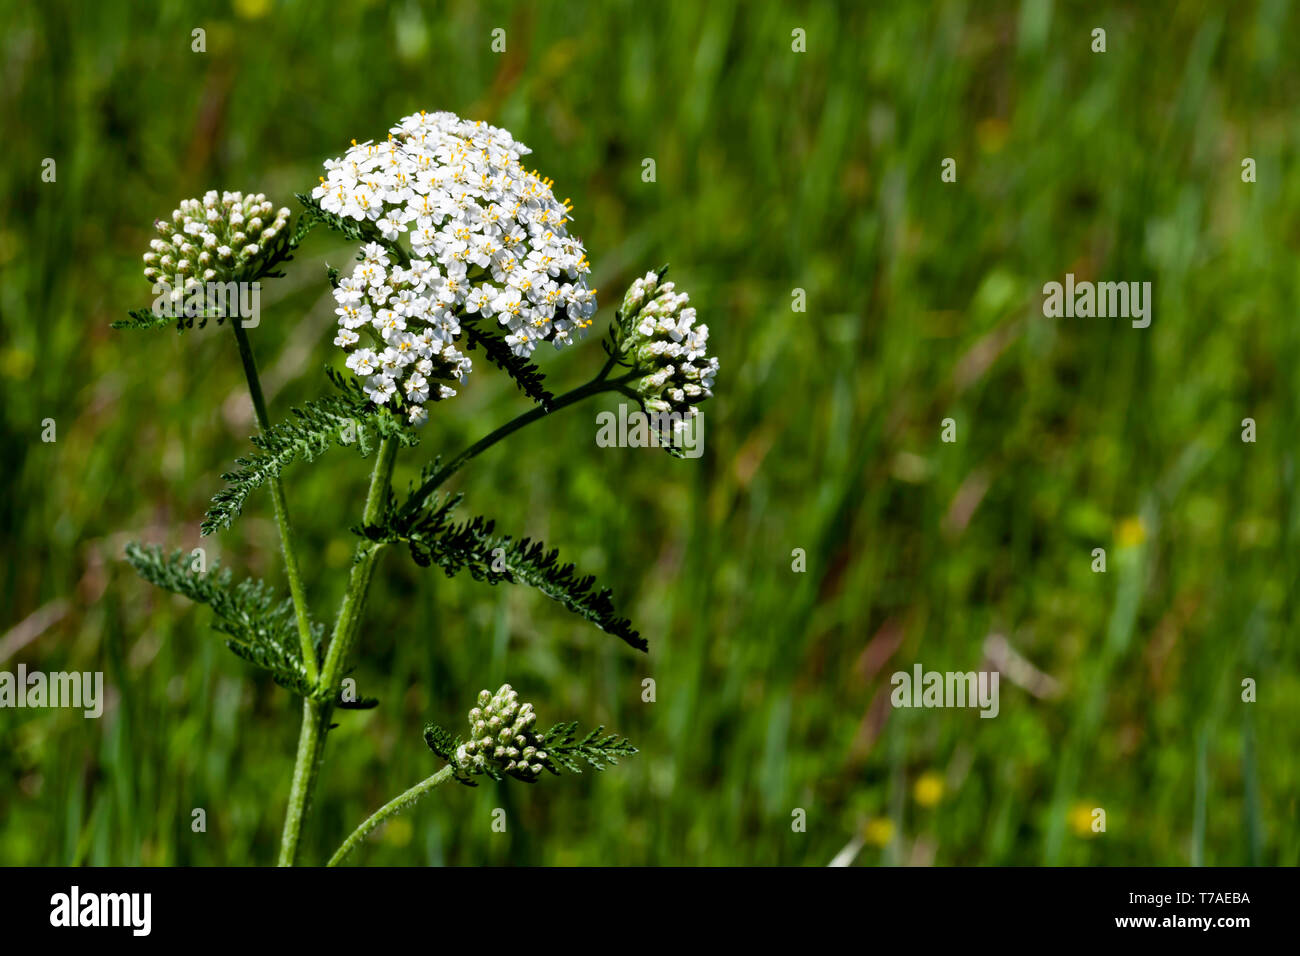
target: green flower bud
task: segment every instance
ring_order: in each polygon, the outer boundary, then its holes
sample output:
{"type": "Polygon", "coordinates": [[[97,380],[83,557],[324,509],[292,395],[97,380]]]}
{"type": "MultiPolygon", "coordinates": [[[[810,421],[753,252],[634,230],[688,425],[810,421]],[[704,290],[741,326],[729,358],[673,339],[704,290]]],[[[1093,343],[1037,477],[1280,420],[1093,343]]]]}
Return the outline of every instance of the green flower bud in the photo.
{"type": "Polygon", "coordinates": [[[485,690],[478,693],[478,706],[472,707],[467,716],[474,740],[460,746],[456,755],[457,772],[463,775],[486,773],[490,769],[497,773],[532,781],[546,768],[545,754],[538,749],[539,740],[528,728],[537,720],[532,704],[519,702],[517,693],[506,683],[494,694],[485,690]]]}
{"type": "Polygon", "coordinates": [[[171,214],[171,221],[155,220],[155,227],[160,237],[151,241],[144,260],[146,267],[158,269],[163,275],[146,276],[151,282],[158,278],[180,287],[187,279],[202,276],[203,280],[244,281],[259,276],[283,251],[283,238],[289,219],[289,209],[281,208],[274,221],[268,224],[265,217],[273,207],[262,194],[247,195],[237,192],[217,193],[214,189],[200,199],[184,199],[171,214]],[[205,259],[199,250],[215,250],[216,265],[211,254],[205,259]]]}

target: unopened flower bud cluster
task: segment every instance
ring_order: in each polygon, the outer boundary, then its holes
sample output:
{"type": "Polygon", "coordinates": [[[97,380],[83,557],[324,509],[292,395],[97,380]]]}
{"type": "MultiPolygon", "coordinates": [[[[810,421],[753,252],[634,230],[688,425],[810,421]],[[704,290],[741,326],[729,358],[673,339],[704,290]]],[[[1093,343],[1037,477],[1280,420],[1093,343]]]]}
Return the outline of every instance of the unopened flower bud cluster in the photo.
{"type": "Polygon", "coordinates": [[[144,276],[151,282],[164,284],[172,288],[171,297],[177,300],[188,290],[201,283],[238,279],[253,272],[256,265],[271,252],[277,239],[288,225],[290,214],[287,208],[276,209],[264,194],[248,194],[210,190],[200,199],[184,199],[169,220],[157,220],[155,224],[160,237],[150,242],[150,251],[144,254],[144,276]]]}
{"type": "Polygon", "coordinates": [[[456,761],[460,770],[471,773],[483,773],[490,767],[501,773],[526,781],[536,780],[546,767],[548,756],[537,746],[540,742],[531,729],[537,720],[531,703],[519,703],[517,692],[504,683],[494,695],[485,690],[479,692],[477,706],[469,711],[468,719],[470,727],[469,739],[456,750],[456,761]]]}
{"type": "Polygon", "coordinates": [[[673,281],[660,282],[660,273],[652,271],[633,282],[622,303],[622,340],[619,344],[620,355],[628,365],[647,374],[629,384],[641,396],[647,411],[653,413],[671,413],[679,417],[672,424],[675,431],[685,430],[688,419],[698,414],[697,405],[712,395],[711,388],[719,367],[718,359],[707,355],[708,326],[695,324],[696,309],[687,306],[689,295],[676,292],[673,281]]]}

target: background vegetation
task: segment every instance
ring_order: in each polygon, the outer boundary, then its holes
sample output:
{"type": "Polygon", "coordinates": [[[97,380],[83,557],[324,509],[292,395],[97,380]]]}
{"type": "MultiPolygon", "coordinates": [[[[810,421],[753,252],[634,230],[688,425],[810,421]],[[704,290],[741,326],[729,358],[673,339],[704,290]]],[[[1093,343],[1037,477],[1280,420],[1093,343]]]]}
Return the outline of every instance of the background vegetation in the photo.
{"type": "MultiPolygon", "coordinates": [[[[631,277],[667,259],[708,323],[723,367],[698,461],[594,445],[596,402],[525,430],[457,476],[471,507],[551,544],[603,579],[652,644],[643,657],[531,591],[443,578],[389,552],[373,593],[356,679],[381,707],[339,716],[304,855],[319,862],[366,813],[437,766],[420,737],[426,719],[457,725],[474,692],[509,679],[547,720],[575,717],[626,732],[643,751],[608,774],[443,790],[376,836],[355,858],[366,864],[822,864],[860,838],[859,863],[1297,864],[1300,688],[1296,667],[1298,360],[1298,17],[1293,4],[811,3],[364,3],[44,1],[0,14],[0,309],[1,469],[0,669],[103,670],[112,691],[102,720],[71,711],[0,710],[0,863],[237,864],[273,861],[297,732],[298,702],[225,651],[200,610],[139,582],[120,558],[129,538],[208,550],[228,566],[284,584],[268,499],[258,496],[235,529],[201,542],[197,524],[253,426],[230,333],[110,332],[108,323],[152,298],[138,271],[153,219],[210,187],[265,191],[283,203],[315,182],[321,162],[415,109],[444,109],[509,127],[569,197],[608,309],[631,277]],[[976,669],[993,634],[1058,685],[1003,679],[1000,717],[888,707],[892,671],[976,669]],[[1041,285],[1075,276],[1154,282],[1154,323],[1042,317],[1041,285]],[[508,809],[509,832],[491,833],[492,808],[508,809]],[[1242,678],[1258,680],[1258,703],[1241,703],[1242,678]],[[942,158],[957,159],[958,182],[940,183],[942,158]],[[190,832],[193,807],[207,809],[207,833],[190,832]],[[1241,182],[1244,156],[1257,160],[1258,183],[1241,182]],[[1107,832],[1090,831],[1092,807],[1107,810],[1107,832]],[[42,419],[57,420],[57,443],[40,442],[42,419]],[[507,52],[489,51],[494,27],[507,29],[507,52]],[[1090,52],[1095,26],[1107,29],[1107,53],[1090,52]],[[1095,547],[1108,550],[1107,573],[1090,571],[1095,547]],[[207,53],[190,52],[194,28],[206,29],[207,53]],[[792,29],[807,31],[807,53],[791,52],[792,29]],[[43,158],[57,160],[57,182],[41,182],[43,158]],[[791,312],[793,289],[807,290],[807,313],[791,312]],[[1257,443],[1240,440],[1245,417],[1257,421],[1257,443]],[[792,572],[792,549],[806,549],[807,572],[792,572]],[[960,440],[939,441],[949,416],[960,440]]],[[[334,357],[325,264],[346,264],[345,245],[314,233],[284,279],[265,287],[255,342],[275,418],[327,389],[321,365],[334,357]]],[[[332,615],[345,577],[369,463],[339,449],[286,475],[317,617],[332,615]]],[[[436,452],[453,452],[527,406],[508,380],[481,364],[468,389],[439,411],[397,470],[402,485],[436,452]]],[[[586,381],[603,358],[597,341],[543,360],[556,390],[586,381]]]]}

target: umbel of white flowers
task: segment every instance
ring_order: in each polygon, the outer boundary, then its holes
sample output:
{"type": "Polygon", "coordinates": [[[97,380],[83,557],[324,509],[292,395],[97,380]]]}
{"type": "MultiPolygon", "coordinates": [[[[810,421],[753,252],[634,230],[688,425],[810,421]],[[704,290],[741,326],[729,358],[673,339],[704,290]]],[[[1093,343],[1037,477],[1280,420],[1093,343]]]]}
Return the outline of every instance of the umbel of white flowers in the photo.
{"type": "Polygon", "coordinates": [[[698,414],[697,405],[712,395],[711,388],[719,367],[718,359],[707,355],[708,326],[695,324],[696,310],[687,306],[689,295],[675,292],[674,282],[661,282],[664,272],[647,272],[645,276],[634,281],[625,296],[620,311],[618,351],[622,362],[645,375],[630,384],[650,413],[672,413],[675,431],[686,429],[688,419],[698,414]]]}
{"type": "Polygon", "coordinates": [[[456,389],[436,379],[466,381],[471,361],[456,348],[463,322],[486,320],[500,325],[505,343],[517,356],[529,357],[542,341],[561,348],[585,336],[597,307],[596,292],[586,284],[591,268],[581,239],[568,233],[572,206],[555,198],[551,181],[520,162],[531,151],[505,130],[444,112],[419,112],[400,119],[384,141],[356,143],[342,156],[325,162],[325,174],[311,195],[327,213],[369,224],[393,247],[406,235],[411,255],[392,263],[377,243],[365,246],[363,262],[335,288],[339,331],[333,342],[348,353],[347,365],[363,382],[367,396],[378,405],[403,405],[416,426],[428,419],[424,403],[453,396],[456,389]],[[437,376],[440,364],[449,370],[448,376],[437,376]]]}
{"type": "Polygon", "coordinates": [[[539,740],[531,730],[537,719],[531,703],[519,703],[517,692],[504,683],[493,696],[485,689],[479,692],[477,706],[469,710],[468,719],[471,730],[469,739],[458,747],[455,755],[458,768],[469,773],[483,773],[490,767],[501,773],[526,781],[536,780],[545,768],[547,754],[538,748],[539,740]]]}
{"type": "Polygon", "coordinates": [[[160,237],[150,241],[150,251],[143,255],[145,279],[172,286],[174,297],[202,282],[243,278],[249,274],[269,252],[289,221],[290,211],[283,207],[276,211],[265,195],[210,190],[201,199],[184,199],[171,216],[171,221],[157,220],[155,224],[160,237]]]}

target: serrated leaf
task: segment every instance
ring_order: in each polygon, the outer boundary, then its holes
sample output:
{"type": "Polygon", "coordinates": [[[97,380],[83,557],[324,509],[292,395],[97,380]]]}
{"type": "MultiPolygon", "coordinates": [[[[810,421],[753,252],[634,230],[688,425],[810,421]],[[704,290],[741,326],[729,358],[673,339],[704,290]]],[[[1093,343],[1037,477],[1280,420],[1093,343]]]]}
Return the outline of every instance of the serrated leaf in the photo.
{"type": "Polygon", "coordinates": [[[320,202],[306,193],[296,193],[295,196],[304,207],[303,221],[312,225],[319,224],[341,234],[344,238],[354,241],[361,241],[369,238],[363,227],[362,222],[327,211],[321,206],[320,202]]]}
{"type": "Polygon", "coordinates": [[[410,257],[400,244],[386,239],[374,224],[368,221],[361,221],[339,215],[325,210],[320,202],[307,193],[296,193],[295,196],[304,207],[303,218],[309,221],[311,225],[320,224],[338,233],[348,240],[355,241],[375,242],[383,246],[405,265],[409,265],[410,257]]]}
{"type": "MultiPolygon", "coordinates": [[[[274,589],[258,579],[245,579],[233,585],[231,572],[215,563],[206,572],[192,570],[190,556],[180,549],[167,556],[158,546],[143,546],[133,542],[126,546],[125,558],[143,579],[165,590],[182,595],[197,603],[209,605],[214,613],[213,629],[228,636],[225,642],[230,650],[249,663],[270,673],[276,683],[302,696],[312,696],[315,688],[308,678],[301,652],[293,605],[290,599],[279,600],[274,589]]],[[[312,630],[318,657],[324,628],[313,624],[312,630]]]]}
{"type": "Polygon", "coordinates": [[[430,750],[446,761],[454,763],[456,750],[461,745],[461,738],[454,736],[436,724],[429,723],[424,730],[424,739],[430,750]]]}
{"type": "Polygon", "coordinates": [[[545,378],[538,367],[523,357],[517,356],[501,335],[479,328],[475,322],[462,319],[462,327],[467,343],[467,352],[478,348],[482,348],[487,360],[507,374],[524,394],[545,408],[549,408],[555,396],[544,387],[545,378]]]}
{"type": "Polygon", "coordinates": [[[371,431],[383,437],[395,437],[408,447],[418,444],[418,437],[392,414],[369,403],[355,382],[331,371],[330,378],[344,394],[311,401],[304,407],[291,409],[293,417],[288,421],[273,425],[266,433],[250,438],[258,452],[236,459],[238,469],[221,475],[227,486],[215,495],[199,530],[204,537],[229,526],[240,513],[248,496],[295,461],[311,461],[335,445],[355,445],[362,457],[367,457],[373,446],[371,431]]]}
{"type": "Polygon", "coordinates": [[[576,738],[577,722],[558,723],[540,737],[539,748],[545,751],[550,761],[575,773],[581,773],[581,762],[585,762],[597,770],[604,770],[606,765],[616,765],[620,756],[629,756],[638,752],[625,737],[613,734],[601,736],[604,727],[600,726],[592,730],[580,740],[576,738]]]}
{"type": "Polygon", "coordinates": [[[362,697],[351,701],[338,697],[335,701],[334,707],[343,710],[365,710],[372,709],[378,706],[379,702],[378,698],[368,697],[362,697]]]}
{"type": "Polygon", "coordinates": [[[160,315],[151,309],[135,309],[128,312],[129,319],[117,320],[109,324],[111,328],[117,330],[149,330],[169,326],[175,326],[178,331],[184,331],[185,325],[174,316],[160,315]]]}
{"type": "Polygon", "coordinates": [[[581,576],[573,563],[560,563],[558,549],[549,549],[541,542],[494,533],[495,522],[480,515],[454,525],[451,515],[462,496],[437,496],[412,514],[394,506],[391,497],[378,524],[353,530],[375,542],[405,542],[417,564],[426,567],[436,564],[450,577],[467,570],[473,578],[495,584],[505,581],[533,587],[606,632],[614,635],[633,647],[646,652],[649,646],[627,619],[617,615],[609,588],[596,589],[594,576],[581,576]]]}

